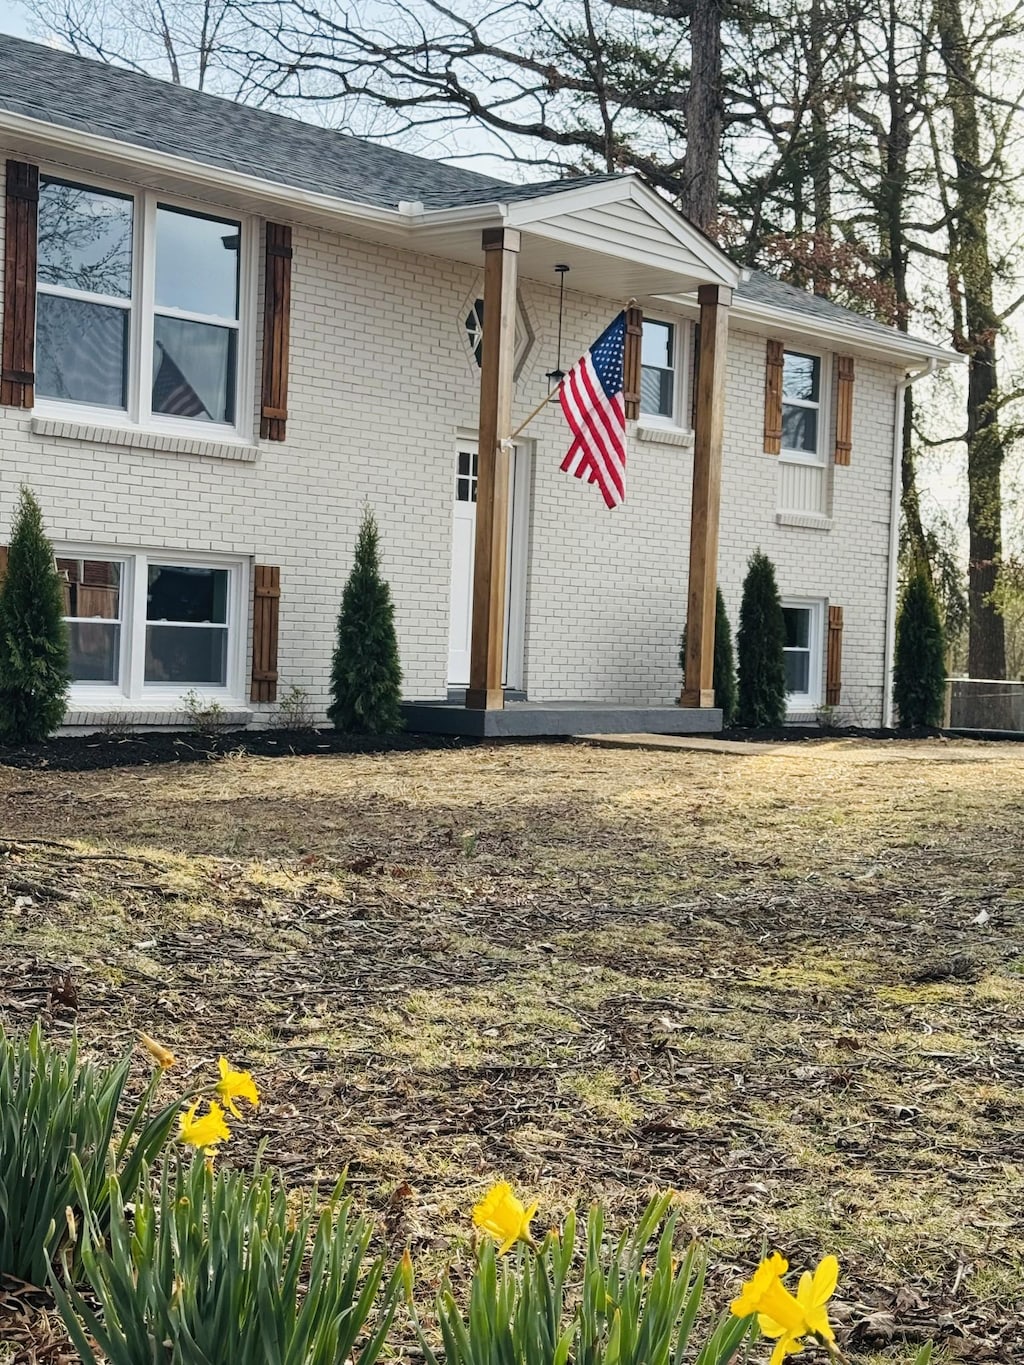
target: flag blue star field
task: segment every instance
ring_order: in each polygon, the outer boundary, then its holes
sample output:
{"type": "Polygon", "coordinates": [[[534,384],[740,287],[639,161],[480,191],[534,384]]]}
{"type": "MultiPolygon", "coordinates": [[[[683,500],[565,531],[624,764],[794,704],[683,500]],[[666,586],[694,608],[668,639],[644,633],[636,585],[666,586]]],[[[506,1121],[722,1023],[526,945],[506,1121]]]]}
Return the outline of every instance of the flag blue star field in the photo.
{"type": "Polygon", "coordinates": [[[608,508],[613,508],[622,502],[625,494],[626,428],[624,397],[624,362],[626,318],[622,311],[562,381],[559,391],[560,405],[575,439],[560,467],[564,471],[598,486],[608,508]]]}

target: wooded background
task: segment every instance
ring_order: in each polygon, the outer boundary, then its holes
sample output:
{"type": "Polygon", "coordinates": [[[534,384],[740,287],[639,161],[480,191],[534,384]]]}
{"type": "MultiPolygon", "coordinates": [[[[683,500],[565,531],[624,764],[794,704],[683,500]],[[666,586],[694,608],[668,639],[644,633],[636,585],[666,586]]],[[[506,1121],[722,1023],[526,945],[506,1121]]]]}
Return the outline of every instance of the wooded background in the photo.
{"type": "Polygon", "coordinates": [[[1021,185],[1024,120],[1024,0],[891,0],[418,0],[101,0],[26,0],[32,31],[81,53],[512,178],[622,170],[637,171],[740,260],[898,327],[950,344],[968,358],[964,373],[908,393],[903,464],[903,561],[923,556],[939,594],[957,664],[976,678],[1018,677],[1024,670],[1024,564],[1018,493],[1024,375],[1019,362],[1018,314],[1023,300],[1021,185]],[[945,496],[922,499],[922,482],[945,496]]]}

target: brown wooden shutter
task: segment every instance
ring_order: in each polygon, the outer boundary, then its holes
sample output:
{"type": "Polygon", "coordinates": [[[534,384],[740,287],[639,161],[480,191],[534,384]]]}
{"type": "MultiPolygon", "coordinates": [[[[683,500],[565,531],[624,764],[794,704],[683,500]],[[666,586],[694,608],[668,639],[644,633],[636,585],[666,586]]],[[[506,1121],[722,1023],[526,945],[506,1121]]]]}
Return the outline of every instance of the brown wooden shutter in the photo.
{"type": "Polygon", "coordinates": [[[281,442],[286,439],[287,403],[290,329],[290,305],[292,254],[292,232],[290,226],[267,223],[263,333],[263,368],[261,410],[261,437],[281,442]]]}
{"type": "Polygon", "coordinates": [[[278,666],[278,624],[280,589],[280,569],[276,566],[256,565],[254,571],[252,680],[250,697],[252,702],[272,702],[277,700],[278,666]]]}
{"type": "Polygon", "coordinates": [[[31,408],[34,402],[34,363],[39,172],[36,165],[8,160],[6,167],[5,251],[2,358],[0,362],[0,405],[31,408]]]}
{"type": "Polygon", "coordinates": [[[830,605],[828,611],[827,651],[826,666],[826,705],[835,706],[840,703],[841,689],[842,642],[843,628],[843,610],[841,606],[830,605]]]}
{"type": "Polygon", "coordinates": [[[624,351],[624,400],[625,416],[627,420],[637,420],[640,414],[642,334],[643,314],[639,307],[628,307],[626,311],[626,331],[624,351]]]}
{"type": "Polygon", "coordinates": [[[764,448],[766,454],[777,455],[781,452],[782,428],[782,411],[784,344],[778,340],[769,339],[767,343],[764,416],[764,448]]]}
{"type": "Polygon", "coordinates": [[[852,446],[852,420],[854,373],[854,358],[850,356],[837,356],[836,434],[834,461],[836,465],[850,466],[852,446]]]}
{"type": "Polygon", "coordinates": [[[8,564],[9,551],[7,546],[0,546],[0,585],[6,576],[8,564]]]}

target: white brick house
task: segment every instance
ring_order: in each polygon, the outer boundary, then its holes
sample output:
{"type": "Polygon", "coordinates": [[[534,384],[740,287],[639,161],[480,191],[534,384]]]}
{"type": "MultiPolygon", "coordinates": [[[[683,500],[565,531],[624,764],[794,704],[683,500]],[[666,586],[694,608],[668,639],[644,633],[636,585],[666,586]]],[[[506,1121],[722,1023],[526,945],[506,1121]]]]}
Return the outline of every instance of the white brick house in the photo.
{"type": "Polygon", "coordinates": [[[717,573],[735,626],[747,556],[759,545],[775,562],[787,612],[792,715],[813,715],[839,683],[826,675],[829,608],[842,607],[840,708],[863,725],[882,722],[891,650],[898,453],[903,388],[910,377],[949,362],[948,353],[758,275],[746,276],[643,185],[623,176],[518,188],[4,36],[0,41],[0,158],[7,166],[3,375],[0,397],[0,527],[7,528],[20,483],[38,495],[66,582],[74,669],[69,725],[173,723],[189,689],[258,724],[277,690],[300,685],[324,708],[335,616],[364,502],[375,508],[393,593],[407,698],[438,700],[467,685],[480,387],[478,305],[483,293],[482,232],[500,230],[519,244],[513,423],[544,398],[558,359],[558,264],[567,264],[561,366],[567,370],[632,295],[645,312],[641,416],[630,432],[626,503],[609,513],[596,491],[558,470],[570,438],[557,404],[547,407],[517,442],[511,476],[504,686],[534,703],[573,700],[666,707],[679,695],[678,640],[685,619],[694,456],[694,330],[699,286],[730,297],[717,573]],[[784,384],[780,439],[768,440],[772,355],[784,384]],[[260,596],[261,565],[280,570],[280,600],[260,596]],[[852,369],[852,419],[839,414],[839,375],[852,369]],[[290,298],[276,303],[278,352],[266,302],[289,274],[290,298]]]}

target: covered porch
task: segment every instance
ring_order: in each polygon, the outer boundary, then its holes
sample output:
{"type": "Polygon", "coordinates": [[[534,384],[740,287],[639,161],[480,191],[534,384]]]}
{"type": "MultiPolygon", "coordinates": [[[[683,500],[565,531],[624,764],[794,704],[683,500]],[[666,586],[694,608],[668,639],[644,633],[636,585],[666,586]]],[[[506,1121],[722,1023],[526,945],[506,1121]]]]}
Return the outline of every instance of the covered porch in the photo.
{"type": "MultiPolygon", "coordinates": [[[[416,220],[415,237],[421,250],[483,266],[482,350],[479,377],[478,460],[468,650],[468,686],[461,696],[408,702],[404,711],[410,730],[484,737],[614,733],[707,734],[722,728],[714,700],[712,670],[728,315],[739,271],[712,243],[636,179],[620,177],[581,187],[553,186],[542,192],[509,191],[508,202],[430,210],[404,205],[416,220]],[[504,674],[510,563],[510,463],[514,458],[513,439],[542,395],[515,391],[517,290],[521,280],[552,286],[557,267],[568,268],[574,292],[610,301],[606,325],[621,307],[627,310],[624,399],[627,421],[639,418],[643,311],[654,311],[668,299],[684,303],[700,324],[694,374],[692,488],[689,519],[679,517],[680,570],[688,554],[688,576],[679,582],[679,628],[687,620],[686,689],[676,699],[655,688],[656,705],[638,705],[637,686],[618,695],[595,687],[601,702],[571,695],[533,696],[507,695],[504,674]]],[[[565,582],[566,613],[572,610],[573,583],[565,582]]],[[[554,456],[549,437],[539,456],[549,462],[554,456]]],[[[643,565],[637,559],[637,592],[642,595],[643,565]]],[[[616,512],[603,512],[613,533],[616,512]]],[[[578,352],[572,347],[564,366],[576,362],[578,352]]],[[[629,500],[628,453],[625,497],[629,500]]]]}

